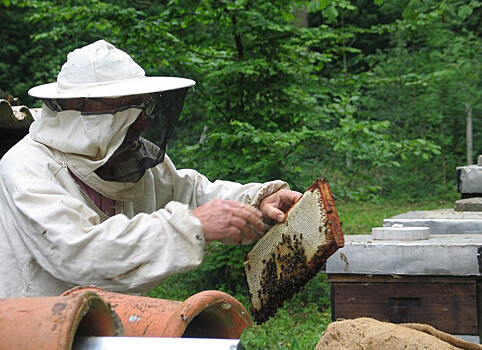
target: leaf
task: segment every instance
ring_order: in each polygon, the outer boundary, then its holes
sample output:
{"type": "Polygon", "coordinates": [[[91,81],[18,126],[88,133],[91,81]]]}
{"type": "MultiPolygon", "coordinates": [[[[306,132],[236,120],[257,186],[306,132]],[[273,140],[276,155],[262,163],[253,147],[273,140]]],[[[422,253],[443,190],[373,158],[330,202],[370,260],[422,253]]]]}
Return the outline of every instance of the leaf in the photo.
{"type": "Polygon", "coordinates": [[[405,19],[415,19],[417,14],[415,7],[418,7],[420,4],[420,0],[410,0],[410,1],[407,5],[402,14],[402,17],[405,19]]]}
{"type": "Polygon", "coordinates": [[[473,13],[473,9],[468,5],[462,5],[464,6],[460,6],[458,10],[458,16],[462,18],[464,20],[473,13]]]}
{"type": "Polygon", "coordinates": [[[339,14],[338,10],[333,6],[329,6],[322,11],[322,14],[326,17],[327,17],[330,22],[335,22],[339,14]]]}
{"type": "Polygon", "coordinates": [[[330,0],[321,0],[319,1],[318,2],[318,10],[322,10],[326,8],[332,1],[330,0]]]}

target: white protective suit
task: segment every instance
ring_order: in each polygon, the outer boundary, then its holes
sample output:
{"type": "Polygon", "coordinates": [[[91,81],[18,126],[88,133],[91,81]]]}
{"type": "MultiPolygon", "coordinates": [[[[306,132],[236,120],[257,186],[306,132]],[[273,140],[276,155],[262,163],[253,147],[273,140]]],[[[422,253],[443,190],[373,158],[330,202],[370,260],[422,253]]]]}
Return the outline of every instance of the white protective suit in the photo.
{"type": "Polygon", "coordinates": [[[261,184],[253,183],[244,185],[223,181],[212,182],[194,170],[177,170],[167,156],[162,164],[147,171],[138,183],[120,183],[103,181],[93,171],[106,162],[125,137],[128,127],[139,115],[140,110],[132,109],[114,115],[82,116],[79,112],[69,111],[55,113],[44,106],[41,118],[32,124],[28,135],[5,154],[0,163],[0,277],[0,298],[58,295],[76,285],[96,285],[115,292],[137,293],[146,291],[156,286],[167,276],[195,268],[202,262],[205,243],[200,221],[189,211],[216,198],[236,200],[258,206],[263,197],[289,186],[281,180],[261,184]],[[116,200],[116,215],[108,217],[96,207],[72,177],[69,171],[98,192],[116,200]]]}

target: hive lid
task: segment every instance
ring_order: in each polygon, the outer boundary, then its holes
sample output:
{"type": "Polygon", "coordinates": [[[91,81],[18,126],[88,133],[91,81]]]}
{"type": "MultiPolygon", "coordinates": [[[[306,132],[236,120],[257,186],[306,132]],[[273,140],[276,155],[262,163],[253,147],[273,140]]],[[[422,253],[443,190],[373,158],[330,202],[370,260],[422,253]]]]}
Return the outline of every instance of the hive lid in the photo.
{"type": "Polygon", "coordinates": [[[429,238],[430,228],[428,227],[405,227],[400,224],[395,224],[391,227],[376,227],[372,228],[372,233],[373,239],[378,240],[400,240],[404,241],[413,240],[423,240],[429,238]]]}
{"type": "Polygon", "coordinates": [[[327,179],[318,179],[308,188],[299,201],[292,206],[286,213],[284,222],[274,225],[257,243],[247,255],[245,261],[245,268],[251,304],[251,312],[256,323],[261,324],[275,314],[276,310],[280,307],[304,286],[324,265],[326,261],[336,250],[344,245],[344,239],[331,191],[327,179]]]}
{"type": "Polygon", "coordinates": [[[404,241],[382,240],[374,240],[372,235],[345,235],[345,244],[343,248],[335,252],[327,261],[325,270],[328,275],[374,275],[397,276],[409,275],[426,276],[482,276],[482,234],[430,234],[429,239],[404,241]]]}

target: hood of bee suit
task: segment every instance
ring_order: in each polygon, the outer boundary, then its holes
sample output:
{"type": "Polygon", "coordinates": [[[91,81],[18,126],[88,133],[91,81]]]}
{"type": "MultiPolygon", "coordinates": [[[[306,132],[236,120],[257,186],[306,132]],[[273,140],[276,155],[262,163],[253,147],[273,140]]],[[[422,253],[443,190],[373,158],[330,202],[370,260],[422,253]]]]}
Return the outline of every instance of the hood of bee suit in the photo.
{"type": "Polygon", "coordinates": [[[139,114],[139,109],[130,109],[116,114],[94,115],[81,115],[81,112],[73,111],[54,112],[44,105],[42,109],[41,118],[32,123],[30,127],[30,134],[33,140],[37,141],[59,152],[60,157],[70,170],[85,183],[98,192],[110,198],[117,200],[135,200],[141,198],[144,193],[144,177],[136,182],[125,182],[105,181],[96,174],[95,170],[105,164],[123,141],[129,127],[137,118],[139,114]]]}
{"type": "MultiPolygon", "coordinates": [[[[100,40],[68,54],[67,61],[62,67],[56,82],[38,86],[29,90],[30,95],[41,98],[44,102],[40,118],[30,125],[31,138],[55,150],[59,151],[69,169],[84,182],[98,192],[110,198],[118,200],[134,200],[142,197],[144,189],[144,173],[146,169],[162,162],[166,144],[175,123],[169,123],[169,129],[164,136],[161,150],[155,145],[141,138],[143,154],[153,155],[138,173],[138,177],[132,181],[105,181],[94,172],[105,164],[123,142],[129,127],[137,118],[142,111],[137,108],[129,108],[118,112],[93,114],[70,110],[62,110],[57,102],[59,99],[116,97],[152,93],[171,96],[173,91],[187,91],[188,87],[192,86],[196,83],[189,79],[173,77],[146,77],[144,71],[129,55],[103,40],[100,40]]],[[[155,111],[165,112],[167,108],[161,108],[162,98],[158,98],[159,104],[155,111]]],[[[173,110],[180,114],[185,93],[182,98],[178,98],[180,107],[173,110]]],[[[178,115],[169,119],[177,120],[178,115]]],[[[127,169],[125,173],[133,169],[127,169]]]]}

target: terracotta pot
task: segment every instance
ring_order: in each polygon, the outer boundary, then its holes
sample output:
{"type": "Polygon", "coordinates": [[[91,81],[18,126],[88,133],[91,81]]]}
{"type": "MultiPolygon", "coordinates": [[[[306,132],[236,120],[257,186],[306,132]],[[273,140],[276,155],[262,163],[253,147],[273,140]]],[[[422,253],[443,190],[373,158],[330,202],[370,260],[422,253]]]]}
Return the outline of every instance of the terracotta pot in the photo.
{"type": "Polygon", "coordinates": [[[123,334],[122,325],[110,308],[98,295],[91,291],[83,291],[75,295],[52,297],[24,298],[12,298],[0,299],[0,349],[4,350],[17,349],[56,350],[71,349],[73,341],[76,336],[115,336],[123,334]]]}
{"type": "Polygon", "coordinates": [[[88,290],[94,291],[110,304],[123,323],[125,336],[140,337],[185,337],[208,338],[236,339],[240,337],[244,329],[253,324],[247,311],[240,302],[228,294],[218,291],[204,291],[188,298],[184,302],[121,294],[109,292],[97,287],[88,286],[86,287],[77,287],[64,293],[64,295],[73,295],[88,290]]]}

